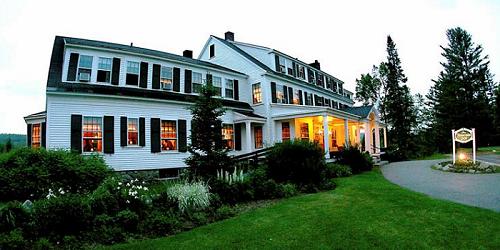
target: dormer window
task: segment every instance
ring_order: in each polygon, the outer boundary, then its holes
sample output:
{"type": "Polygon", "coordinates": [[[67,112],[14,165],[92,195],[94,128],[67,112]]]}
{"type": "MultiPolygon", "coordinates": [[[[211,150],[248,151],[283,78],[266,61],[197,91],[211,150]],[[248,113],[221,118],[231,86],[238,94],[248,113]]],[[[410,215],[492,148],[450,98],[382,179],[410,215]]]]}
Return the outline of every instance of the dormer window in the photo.
{"type": "Polygon", "coordinates": [[[127,64],[126,84],[127,85],[133,85],[138,86],[139,77],[140,67],[140,63],[138,62],[128,61],[127,64]]]}
{"type": "Polygon", "coordinates": [[[281,57],[279,57],[279,72],[282,73],[286,73],[286,62],[285,58],[281,57]]]}
{"type": "Polygon", "coordinates": [[[298,68],[298,77],[304,80],[305,80],[305,70],[304,66],[299,65],[298,68]]]}
{"type": "Polygon", "coordinates": [[[162,68],[161,66],[161,74],[160,79],[161,89],[171,91],[173,88],[173,70],[171,67],[167,67],[163,66],[162,68]]]}
{"type": "Polygon", "coordinates": [[[331,84],[332,86],[331,82],[331,78],[327,77],[325,77],[326,81],[326,88],[330,90],[331,88],[331,84]]]}
{"type": "Polygon", "coordinates": [[[92,56],[85,55],[81,55],[80,58],[78,70],[78,80],[82,82],[89,82],[91,79],[92,64],[93,58],[92,56]]]}
{"type": "Polygon", "coordinates": [[[230,79],[226,79],[225,86],[225,97],[233,99],[234,97],[234,81],[230,79]]]}
{"type": "Polygon", "coordinates": [[[99,57],[98,60],[98,67],[97,78],[97,82],[109,83],[111,74],[112,60],[111,58],[107,58],[99,57]]]}
{"type": "Polygon", "coordinates": [[[315,72],[313,70],[309,69],[307,69],[308,77],[308,82],[312,84],[315,84],[316,82],[315,76],[315,72]]]}
{"type": "Polygon", "coordinates": [[[202,74],[197,72],[192,72],[192,77],[193,93],[199,93],[202,85],[202,74]]]}

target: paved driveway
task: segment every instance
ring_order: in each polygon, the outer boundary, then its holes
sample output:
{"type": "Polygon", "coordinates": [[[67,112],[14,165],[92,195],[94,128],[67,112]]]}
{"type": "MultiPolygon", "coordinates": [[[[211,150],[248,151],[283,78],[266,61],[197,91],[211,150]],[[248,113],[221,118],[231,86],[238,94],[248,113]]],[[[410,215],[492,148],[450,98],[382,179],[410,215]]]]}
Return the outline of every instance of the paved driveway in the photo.
{"type": "Polygon", "coordinates": [[[382,167],[382,172],[385,178],[396,184],[421,193],[427,194],[434,197],[474,206],[490,209],[500,212],[500,173],[492,174],[468,174],[444,172],[429,168],[434,164],[444,160],[427,160],[425,161],[411,161],[391,163],[382,167]]]}
{"type": "Polygon", "coordinates": [[[492,163],[499,165],[500,165],[500,155],[496,154],[480,154],[482,155],[477,155],[477,159],[487,162],[492,163]]]}

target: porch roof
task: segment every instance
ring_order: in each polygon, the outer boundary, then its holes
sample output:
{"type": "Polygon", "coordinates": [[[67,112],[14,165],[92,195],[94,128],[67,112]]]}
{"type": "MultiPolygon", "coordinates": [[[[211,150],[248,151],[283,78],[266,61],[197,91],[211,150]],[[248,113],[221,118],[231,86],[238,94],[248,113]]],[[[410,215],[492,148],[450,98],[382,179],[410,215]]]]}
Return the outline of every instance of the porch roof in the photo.
{"type": "Polygon", "coordinates": [[[342,110],[334,109],[327,107],[317,107],[307,106],[303,108],[305,109],[298,110],[294,108],[276,115],[272,116],[273,119],[283,119],[298,118],[312,116],[319,116],[327,114],[327,115],[332,116],[339,118],[352,120],[356,121],[360,121],[363,117],[342,110]]]}
{"type": "Polygon", "coordinates": [[[343,109],[342,110],[348,113],[350,113],[361,117],[362,118],[367,118],[374,106],[372,105],[363,105],[365,106],[351,107],[347,107],[343,109]]]}
{"type": "Polygon", "coordinates": [[[24,117],[24,120],[27,121],[37,119],[45,119],[46,117],[46,111],[42,111],[40,112],[39,112],[32,114],[29,115],[24,117]]]}

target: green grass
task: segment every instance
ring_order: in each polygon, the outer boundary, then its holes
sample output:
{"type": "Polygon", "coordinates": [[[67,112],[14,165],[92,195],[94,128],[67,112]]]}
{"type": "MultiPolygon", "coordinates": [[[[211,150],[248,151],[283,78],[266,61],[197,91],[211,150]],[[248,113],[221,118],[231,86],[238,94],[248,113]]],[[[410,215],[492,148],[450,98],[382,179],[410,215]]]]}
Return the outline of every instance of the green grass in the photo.
{"type": "Polygon", "coordinates": [[[481,147],[477,149],[477,152],[480,153],[490,153],[499,154],[500,156],[500,146],[491,146],[489,147],[481,147]]]}
{"type": "Polygon", "coordinates": [[[449,154],[438,153],[434,153],[430,156],[420,157],[415,160],[429,160],[446,159],[451,158],[451,155],[449,154]]]}
{"type": "Polygon", "coordinates": [[[404,189],[386,181],[378,170],[338,180],[338,188],[332,191],[290,198],[271,206],[250,211],[233,218],[215,223],[169,237],[112,246],[112,249],[292,249],[370,248],[413,249],[417,248],[454,249],[500,249],[500,213],[441,200],[433,199],[427,196],[404,189]]]}

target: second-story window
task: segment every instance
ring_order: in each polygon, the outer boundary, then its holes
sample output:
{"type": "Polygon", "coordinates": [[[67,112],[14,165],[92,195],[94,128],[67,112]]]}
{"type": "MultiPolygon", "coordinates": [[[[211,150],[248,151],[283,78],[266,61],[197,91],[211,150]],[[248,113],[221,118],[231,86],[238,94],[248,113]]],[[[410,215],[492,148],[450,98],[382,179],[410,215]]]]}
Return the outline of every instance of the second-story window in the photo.
{"type": "Polygon", "coordinates": [[[110,58],[99,57],[98,60],[98,67],[97,78],[97,82],[109,83],[110,81],[111,71],[112,63],[112,59],[110,58]]]}
{"type": "Polygon", "coordinates": [[[160,78],[161,88],[164,90],[172,90],[173,88],[173,77],[172,68],[170,67],[161,66],[161,74],[160,78]]]}
{"type": "Polygon", "coordinates": [[[126,84],[127,85],[133,85],[138,86],[140,68],[140,64],[141,63],[137,62],[128,61],[127,64],[126,84]]]}
{"type": "Polygon", "coordinates": [[[202,74],[197,72],[192,72],[192,77],[193,93],[199,93],[202,85],[202,74]]]}
{"type": "Polygon", "coordinates": [[[222,81],[221,77],[219,77],[213,76],[213,86],[216,92],[216,96],[222,96],[222,81]]]}
{"type": "Polygon", "coordinates": [[[262,94],[261,85],[260,83],[256,83],[252,85],[252,94],[253,104],[263,103],[262,102],[262,94]]]}
{"type": "Polygon", "coordinates": [[[298,67],[298,71],[297,76],[302,79],[305,80],[305,70],[304,66],[299,65],[298,67]]]}
{"type": "Polygon", "coordinates": [[[234,97],[234,81],[230,79],[226,79],[225,86],[225,97],[233,99],[234,97]]]}
{"type": "Polygon", "coordinates": [[[78,69],[78,80],[82,82],[88,82],[91,80],[91,76],[93,57],[91,56],[85,55],[81,55],[80,58],[78,69]]]}
{"type": "Polygon", "coordinates": [[[293,100],[293,104],[300,104],[300,99],[299,95],[302,94],[298,91],[300,90],[296,90],[294,91],[293,100]]]}
{"type": "Polygon", "coordinates": [[[293,68],[293,63],[290,61],[288,60],[286,61],[287,65],[287,71],[288,75],[294,76],[293,75],[293,70],[292,66],[293,68]]]}
{"type": "Polygon", "coordinates": [[[309,105],[313,105],[314,104],[313,101],[313,95],[312,93],[308,93],[306,97],[307,101],[307,102],[309,105]]]}
{"type": "Polygon", "coordinates": [[[286,103],[287,101],[284,96],[283,87],[284,89],[283,85],[281,85],[277,84],[276,87],[276,97],[277,103],[286,103]]]}
{"type": "Polygon", "coordinates": [[[284,73],[286,73],[286,64],[285,66],[286,61],[284,57],[279,57],[279,72],[284,73]]]}

